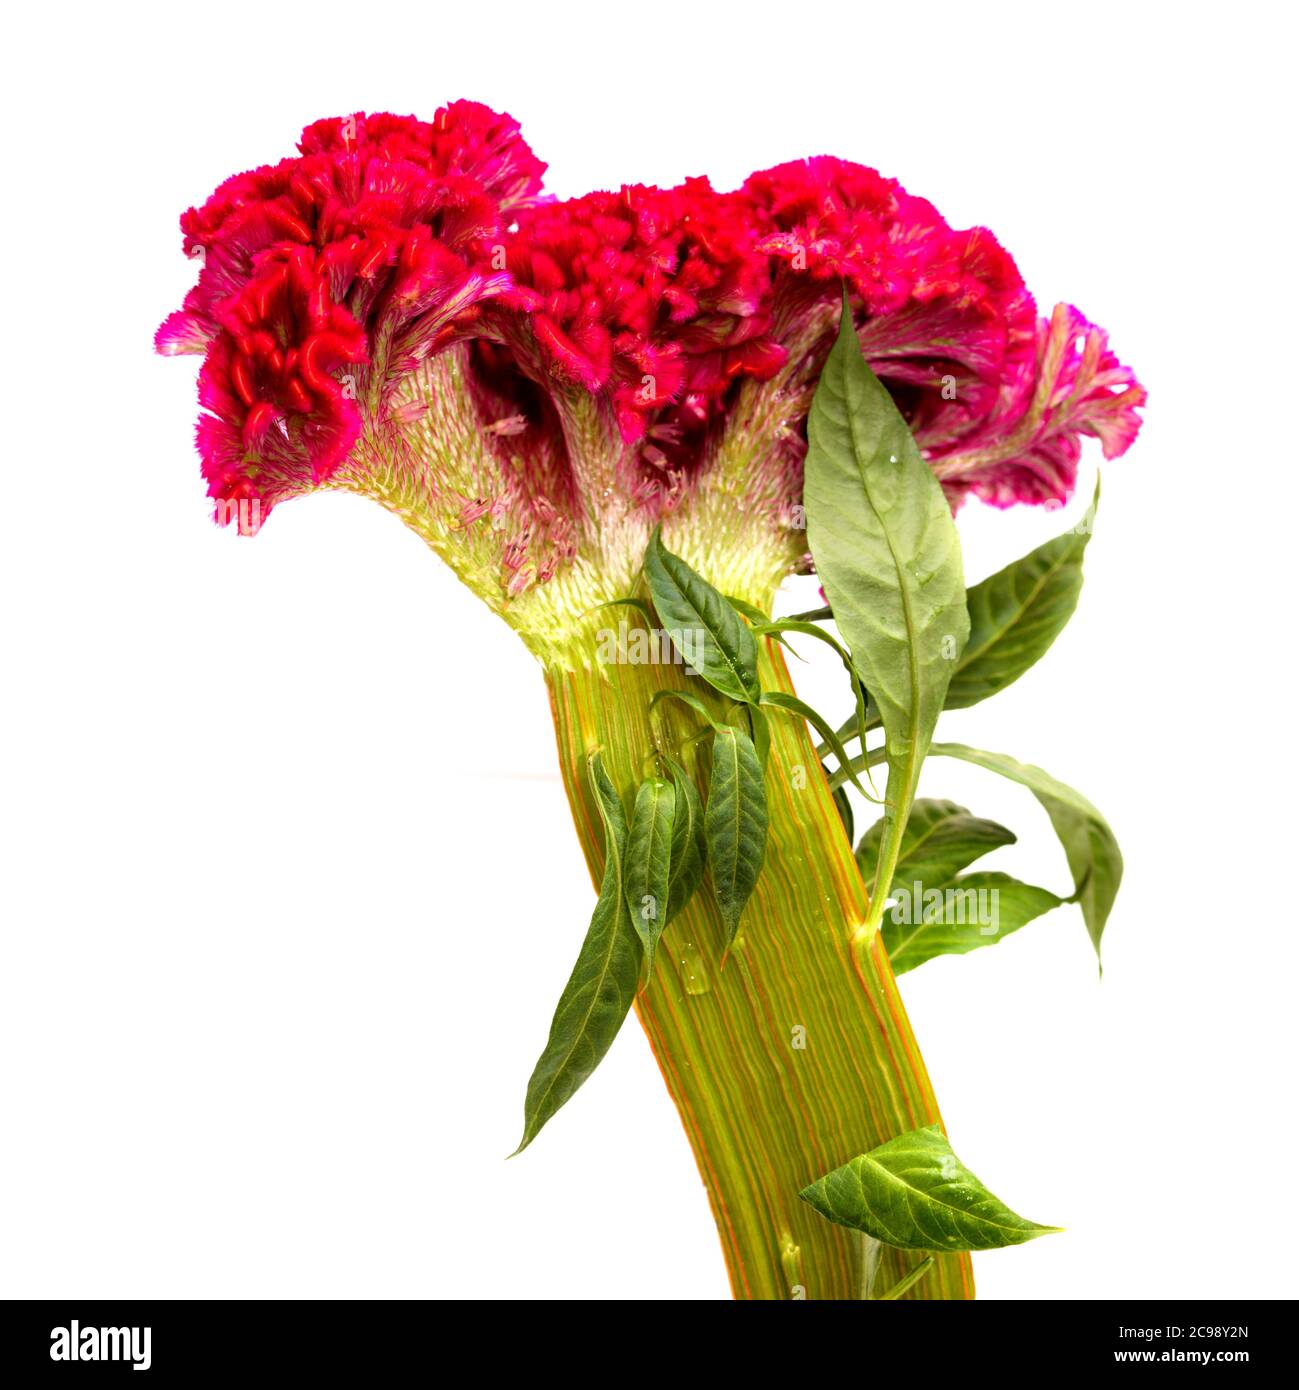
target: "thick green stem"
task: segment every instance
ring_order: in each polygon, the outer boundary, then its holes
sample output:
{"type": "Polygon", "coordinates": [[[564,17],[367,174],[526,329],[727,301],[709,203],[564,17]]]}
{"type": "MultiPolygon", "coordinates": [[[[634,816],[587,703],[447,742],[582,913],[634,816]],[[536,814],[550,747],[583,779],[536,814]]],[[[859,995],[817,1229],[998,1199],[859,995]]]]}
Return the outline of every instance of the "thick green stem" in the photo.
{"type": "MultiPolygon", "coordinates": [[[[862,940],[868,899],[814,747],[802,722],[772,711],[772,751],[767,774],[770,827],[765,867],[725,963],[723,925],[706,885],[666,930],[638,1013],[684,1125],[712,1204],[734,1293],[741,1298],[858,1299],[861,1295],[863,1244],[860,1235],[826,1221],[797,1196],[807,1183],[893,1136],[940,1119],[879,935],[862,940]]],[[[636,786],[665,728],[677,736],[665,750],[679,756],[702,788],[706,784],[707,742],[688,743],[695,716],[672,702],[650,724],[649,701],[659,688],[700,691],[701,682],[674,665],[599,665],[586,653],[566,667],[552,669],[548,677],[564,779],[589,866],[597,882],[602,869],[603,841],[585,776],[587,755],[596,748],[624,797],[636,786]]],[[[974,1297],[969,1257],[945,1254],[906,1297],[952,1299],[974,1297]]],[[[886,1248],[874,1286],[887,1289],[905,1278],[915,1258],[886,1248]]],[[[763,642],[763,687],[793,692],[779,650],[763,642]]]]}

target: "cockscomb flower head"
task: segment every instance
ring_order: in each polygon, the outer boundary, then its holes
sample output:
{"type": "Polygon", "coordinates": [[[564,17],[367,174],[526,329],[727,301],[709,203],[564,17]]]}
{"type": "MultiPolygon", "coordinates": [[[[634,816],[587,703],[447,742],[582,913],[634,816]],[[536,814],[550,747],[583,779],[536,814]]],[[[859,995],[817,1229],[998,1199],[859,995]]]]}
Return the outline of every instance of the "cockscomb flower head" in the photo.
{"type": "Polygon", "coordinates": [[[765,604],[784,574],[809,567],[800,501],[807,414],[847,288],[864,354],[892,394],[955,508],[971,493],[997,506],[1065,500],[1074,488],[1083,435],[1095,436],[1110,459],[1134,440],[1145,394],[1096,328],[1068,305],[1042,319],[1011,257],[986,228],[952,229],[930,203],[873,170],[826,156],[777,166],[724,193],[700,177],[668,190],[633,185],[559,202],[541,197],[542,166],[508,117],[458,101],[427,122],[381,114],[319,121],[304,130],[297,157],[234,177],[181,219],[186,251],[203,262],[197,285],[157,335],[160,352],[201,351],[199,449],[218,515],[250,500],[264,513],[284,498],[325,485],[375,498],[411,524],[545,659],[558,659],[591,607],[629,591],[652,527],[662,524],[666,542],[731,594],[765,604]]]}

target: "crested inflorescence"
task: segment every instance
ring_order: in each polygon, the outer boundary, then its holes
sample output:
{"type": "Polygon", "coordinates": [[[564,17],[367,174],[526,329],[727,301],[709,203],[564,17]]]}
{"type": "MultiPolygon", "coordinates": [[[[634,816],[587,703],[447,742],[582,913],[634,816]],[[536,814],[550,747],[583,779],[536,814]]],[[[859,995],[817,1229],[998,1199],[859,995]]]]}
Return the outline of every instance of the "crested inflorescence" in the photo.
{"type": "Polygon", "coordinates": [[[720,193],[700,177],[671,189],[630,186],[560,202],[541,196],[541,164],[509,118],[465,100],[438,110],[432,122],[381,114],[318,121],[303,131],[297,156],[231,178],[181,220],[185,252],[202,263],[196,286],[156,335],[161,353],[200,352],[198,450],[218,519],[255,531],[273,507],[296,495],[330,487],[374,497],[400,515],[547,655],[585,607],[623,592],[657,523],[677,550],[739,595],[764,603],[784,573],[809,567],[800,505],[807,411],[847,287],[865,357],[892,394],[954,508],[971,493],[995,505],[1063,501],[1073,491],[1083,435],[1098,438],[1107,459],[1123,452],[1136,436],[1144,391],[1108,348],[1105,334],[1065,304],[1043,319],[1010,256],[986,229],[954,230],[929,203],[868,168],[825,156],[753,174],[738,191],[720,193]]]}

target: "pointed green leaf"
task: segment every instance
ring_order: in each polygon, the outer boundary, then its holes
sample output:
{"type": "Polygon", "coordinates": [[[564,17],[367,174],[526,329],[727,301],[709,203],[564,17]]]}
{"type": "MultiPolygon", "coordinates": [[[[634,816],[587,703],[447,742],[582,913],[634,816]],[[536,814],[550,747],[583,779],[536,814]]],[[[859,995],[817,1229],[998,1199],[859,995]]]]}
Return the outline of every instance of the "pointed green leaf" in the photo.
{"type": "Polygon", "coordinates": [[[728,945],[734,939],[743,909],[756,883],[764,859],[768,817],[763,771],[752,741],[743,733],[731,727],[720,727],[713,736],[712,767],[705,817],[707,847],[715,894],[727,932],[728,945]]]}
{"type": "Polygon", "coordinates": [[[624,886],[629,911],[644,951],[647,977],[652,966],[654,951],[667,919],[669,901],[671,854],[677,793],[673,783],[659,777],[651,777],[644,780],[638,790],[627,840],[624,886]]]}
{"type": "Polygon", "coordinates": [[[994,1249],[1022,1243],[1060,1228],[1039,1225],[1018,1216],[996,1197],[960,1162],[936,1124],[897,1137],[842,1166],[804,1189],[799,1195],[830,1221],[861,1231],[899,1249],[950,1252],[994,1249]]]}
{"type": "Polygon", "coordinates": [[[668,910],[667,921],[671,920],[692,897],[702,879],[705,868],[706,844],[704,828],[704,805],[694,782],[679,764],[669,758],[668,763],[676,793],[676,801],[671,851],[668,910]]]}
{"type": "MultiPolygon", "coordinates": [[[[920,879],[933,886],[944,885],[976,859],[998,847],[1015,843],[1014,833],[995,822],[973,816],[964,808],[950,801],[922,798],[915,801],[901,843],[895,878],[899,882],[920,879]]],[[[858,864],[868,882],[873,875],[885,822],[881,818],[866,832],[856,850],[858,864]]]]}
{"type": "Polygon", "coordinates": [[[1022,763],[1008,756],[956,744],[946,743],[933,745],[933,754],[963,759],[1018,782],[1031,790],[1045,809],[1062,844],[1074,881],[1075,895],[1069,900],[1078,902],[1098,959],[1102,934],[1119,889],[1124,865],[1116,838],[1101,813],[1084,796],[1036,766],[1022,763]]]}
{"type": "Polygon", "coordinates": [[[1083,582],[1083,556],[1091,534],[1096,501],[1085,517],[1074,529],[1052,540],[971,588],[967,596],[971,624],[970,635],[947,692],[945,708],[952,709],[971,706],[1013,683],[1043,656],[1074,612],[1083,582]]]}
{"type": "MultiPolygon", "coordinates": [[[[922,458],[903,418],[863,357],[845,297],[839,337],[824,368],[811,406],[804,487],[809,546],[836,622],[884,725],[889,767],[887,798],[892,839],[901,833],[933,730],[969,629],[959,539],[944,492],[922,458]]],[[[887,845],[881,859],[886,880],[893,861],[887,845]]],[[[888,884],[876,883],[877,900],[888,884]]]]}
{"type": "Polygon", "coordinates": [[[964,954],[979,948],[995,945],[1034,919],[1061,905],[1063,900],[1046,889],[1027,884],[1002,873],[985,871],[963,875],[939,885],[895,874],[891,895],[894,904],[884,911],[881,930],[894,975],[900,975],[939,955],[964,954]]]}
{"type": "Polygon", "coordinates": [[[846,303],[839,336],[821,377],[811,407],[804,490],[810,548],[836,620],[869,692],[875,697],[890,744],[923,755],[969,629],[958,536],[943,491],[921,456],[904,420],[863,357],[846,303]]]}
{"type": "Polygon", "coordinates": [[[760,691],[757,672],[757,649],[753,632],[727,600],[684,561],[664,548],[657,527],[649,542],[644,561],[644,573],[658,616],[678,652],[690,667],[721,692],[741,702],[756,702],[760,691]]]}
{"type": "Polygon", "coordinates": [[[548,1040],[530,1078],[525,1101],[525,1128],[517,1153],[526,1148],[549,1119],[572,1097],[606,1054],[632,1004],[640,976],[642,948],[624,902],[623,864],[627,835],[624,807],[596,754],[589,762],[589,774],[604,826],[606,857],[601,889],[584,943],[553,1017],[548,1040]]]}

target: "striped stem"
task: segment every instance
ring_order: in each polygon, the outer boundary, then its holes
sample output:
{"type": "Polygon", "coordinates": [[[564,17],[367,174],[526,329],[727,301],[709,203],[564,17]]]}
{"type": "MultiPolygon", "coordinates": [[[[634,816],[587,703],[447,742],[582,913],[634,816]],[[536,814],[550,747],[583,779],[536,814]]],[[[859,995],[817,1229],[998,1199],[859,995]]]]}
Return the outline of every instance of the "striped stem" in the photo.
{"type": "MultiPolygon", "coordinates": [[[[854,952],[852,934],[867,920],[868,898],[812,742],[802,722],[773,711],[771,756],[767,774],[770,825],[766,862],[730,955],[722,960],[725,937],[707,883],[666,930],[638,1013],[683,1123],[712,1205],[734,1294],[739,1299],[859,1299],[862,1295],[864,1246],[861,1236],[825,1220],[796,1195],[812,1180],[901,1132],[937,1121],[937,1107],[879,938],[854,952]]],[[[648,709],[652,694],[663,688],[699,690],[701,681],[671,664],[599,666],[587,658],[547,674],[562,770],[589,869],[599,882],[604,842],[585,776],[586,757],[598,747],[618,790],[627,796],[649,767],[656,746],[679,757],[702,789],[706,785],[707,741],[688,742],[697,725],[686,708],[668,701],[652,727],[648,709]]],[[[969,1256],[944,1255],[904,1297],[953,1300],[974,1297],[969,1256]]],[[[872,1282],[877,1294],[906,1279],[915,1257],[885,1248],[872,1282]]],[[[779,648],[765,641],[761,664],[764,688],[793,691],[779,648]]]]}

